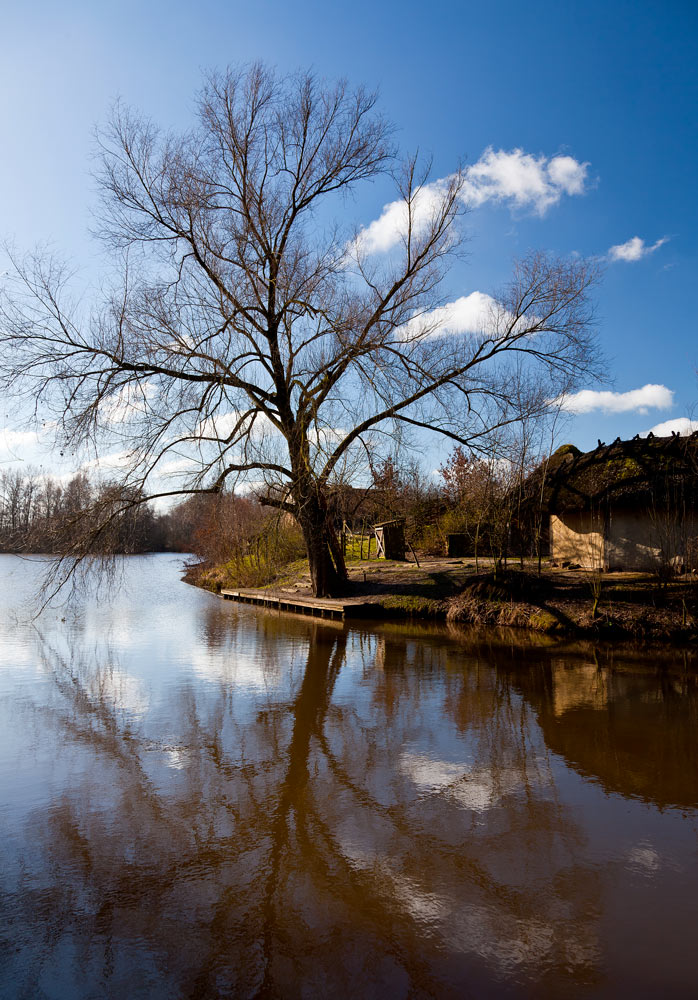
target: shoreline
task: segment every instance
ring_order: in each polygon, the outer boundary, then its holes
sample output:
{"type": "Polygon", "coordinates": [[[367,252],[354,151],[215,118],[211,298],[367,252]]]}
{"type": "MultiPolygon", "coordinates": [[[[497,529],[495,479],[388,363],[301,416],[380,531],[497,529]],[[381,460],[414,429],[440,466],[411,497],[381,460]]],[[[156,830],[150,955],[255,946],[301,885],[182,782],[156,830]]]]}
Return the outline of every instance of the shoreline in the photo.
{"type": "Polygon", "coordinates": [[[307,568],[264,588],[243,587],[226,581],[222,568],[198,564],[187,567],[184,581],[228,598],[274,610],[313,615],[313,605],[318,609],[316,617],[391,620],[436,621],[489,628],[513,628],[563,637],[670,643],[680,647],[698,639],[698,580],[693,577],[662,583],[648,574],[630,573],[589,574],[583,571],[544,569],[540,576],[530,568],[511,567],[495,575],[490,567],[477,572],[471,559],[423,558],[420,565],[373,560],[349,564],[347,593],[338,598],[313,598],[307,568]]]}

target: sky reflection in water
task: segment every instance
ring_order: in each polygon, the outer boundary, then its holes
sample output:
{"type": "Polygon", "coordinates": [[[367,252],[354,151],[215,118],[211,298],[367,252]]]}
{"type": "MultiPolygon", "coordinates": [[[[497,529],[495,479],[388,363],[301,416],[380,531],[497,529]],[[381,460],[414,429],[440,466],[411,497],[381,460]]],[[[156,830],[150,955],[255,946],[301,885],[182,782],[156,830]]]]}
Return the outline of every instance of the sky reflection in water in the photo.
{"type": "Polygon", "coordinates": [[[15,619],[9,609],[26,607],[37,576],[34,564],[0,556],[3,660],[0,669],[0,833],[4,843],[0,936],[2,997],[449,996],[694,996],[698,804],[697,695],[695,664],[678,652],[646,662],[640,654],[542,642],[534,646],[399,624],[365,629],[264,614],[220,601],[179,583],[178,560],[163,555],[128,560],[124,590],[81,607],[46,612],[35,623],[15,619]]]}

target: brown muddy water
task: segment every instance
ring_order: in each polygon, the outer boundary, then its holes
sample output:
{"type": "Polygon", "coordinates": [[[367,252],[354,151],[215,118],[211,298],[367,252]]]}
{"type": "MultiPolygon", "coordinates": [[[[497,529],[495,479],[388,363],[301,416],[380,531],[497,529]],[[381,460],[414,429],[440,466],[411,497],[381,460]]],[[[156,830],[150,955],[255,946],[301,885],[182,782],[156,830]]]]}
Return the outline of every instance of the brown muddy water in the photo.
{"type": "Polygon", "coordinates": [[[344,626],[256,612],[181,584],[178,559],[167,555],[126,559],[121,589],[26,620],[39,569],[36,563],[4,555],[0,559],[0,844],[0,997],[21,998],[408,997],[695,997],[698,993],[698,669],[691,655],[458,632],[398,624],[344,626]]]}

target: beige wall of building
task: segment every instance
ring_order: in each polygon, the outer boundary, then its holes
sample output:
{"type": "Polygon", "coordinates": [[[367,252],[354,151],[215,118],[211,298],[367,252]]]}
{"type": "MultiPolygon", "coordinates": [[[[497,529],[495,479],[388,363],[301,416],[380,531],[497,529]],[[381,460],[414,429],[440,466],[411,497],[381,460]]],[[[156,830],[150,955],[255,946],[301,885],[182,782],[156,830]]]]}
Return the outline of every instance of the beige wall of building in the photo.
{"type": "Polygon", "coordinates": [[[692,517],[685,520],[675,514],[628,509],[613,511],[605,527],[602,516],[585,512],[568,512],[550,517],[551,560],[556,563],[568,562],[589,569],[650,571],[668,563],[677,568],[698,569],[698,518],[692,517]]]}
{"type": "Polygon", "coordinates": [[[575,511],[557,515],[553,514],[550,519],[550,533],[551,555],[553,562],[560,563],[567,562],[578,565],[585,569],[604,569],[604,551],[603,520],[601,515],[575,511]]]}
{"type": "Polygon", "coordinates": [[[698,526],[694,517],[684,520],[678,515],[665,512],[647,512],[632,510],[614,511],[609,520],[606,548],[606,561],[608,569],[652,570],[664,564],[671,564],[678,568],[691,563],[691,541],[698,533],[698,526]]]}

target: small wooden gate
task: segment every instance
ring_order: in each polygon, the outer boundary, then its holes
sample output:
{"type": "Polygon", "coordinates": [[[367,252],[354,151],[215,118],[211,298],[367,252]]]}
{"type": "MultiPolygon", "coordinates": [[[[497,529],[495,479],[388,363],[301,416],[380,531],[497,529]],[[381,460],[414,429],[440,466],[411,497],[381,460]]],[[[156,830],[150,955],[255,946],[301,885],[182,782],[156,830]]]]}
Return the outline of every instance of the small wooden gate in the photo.
{"type": "Polygon", "coordinates": [[[373,525],[376,539],[377,558],[405,561],[405,519],[395,519],[373,525]]]}

